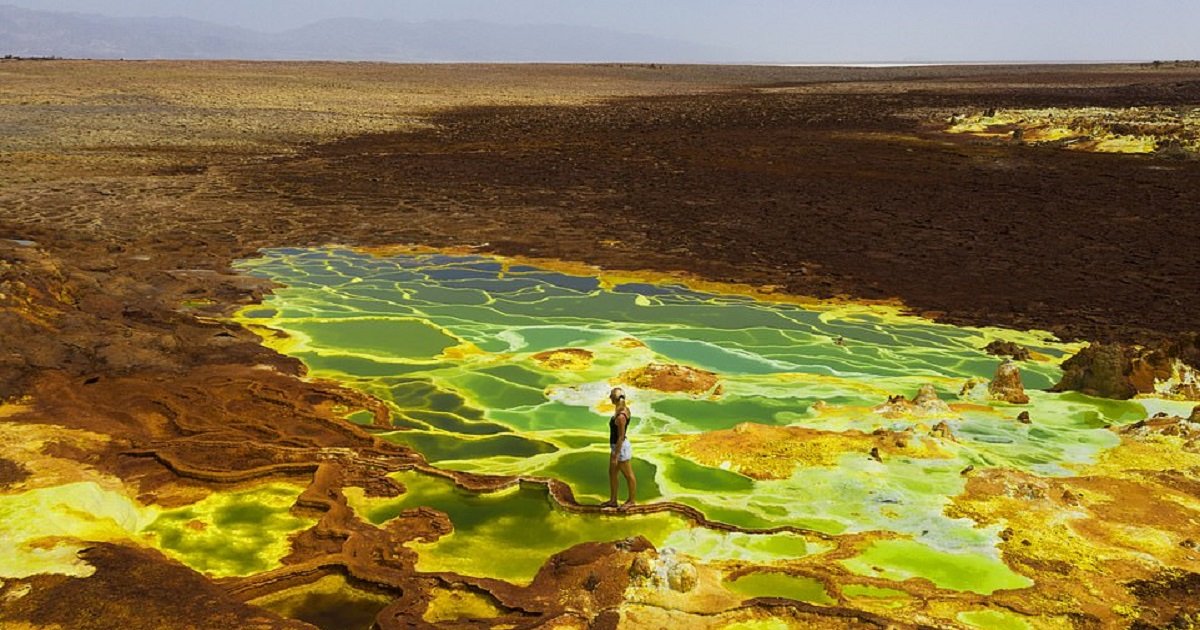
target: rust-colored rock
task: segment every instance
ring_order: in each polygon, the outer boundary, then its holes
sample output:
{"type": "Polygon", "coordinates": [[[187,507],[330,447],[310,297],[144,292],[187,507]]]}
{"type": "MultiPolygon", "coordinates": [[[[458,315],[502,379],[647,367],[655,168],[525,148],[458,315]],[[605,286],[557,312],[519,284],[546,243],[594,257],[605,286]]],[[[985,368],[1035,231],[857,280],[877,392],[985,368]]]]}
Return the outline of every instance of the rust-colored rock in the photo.
{"type": "Polygon", "coordinates": [[[1124,347],[1116,345],[1093,343],[1063,363],[1064,375],[1054,387],[1053,391],[1079,391],[1085,394],[1107,398],[1120,399],[1132,398],[1140,390],[1133,382],[1133,368],[1129,354],[1124,347]]]}
{"type": "Polygon", "coordinates": [[[1154,393],[1159,383],[1175,380],[1170,394],[1189,399],[1200,399],[1200,386],[1196,382],[1196,366],[1200,365],[1200,334],[1192,333],[1178,336],[1172,340],[1160,342],[1150,347],[1093,343],[1063,363],[1064,375],[1051,391],[1076,391],[1095,396],[1118,399],[1128,399],[1140,394],[1154,393]]]}
{"type": "Polygon", "coordinates": [[[0,488],[4,488],[10,485],[18,483],[26,479],[30,476],[30,471],[20,462],[0,457],[0,488]]]}
{"type": "Polygon", "coordinates": [[[1001,400],[1014,404],[1028,404],[1029,398],[1024,390],[1020,375],[1020,371],[1015,362],[1007,360],[999,365],[995,375],[988,387],[989,395],[994,399],[1001,400]]]}
{"type": "Polygon", "coordinates": [[[996,356],[1001,356],[1010,358],[1017,361],[1027,361],[1031,359],[1031,354],[1028,349],[1014,342],[997,340],[988,344],[984,349],[987,353],[996,356]]]}
{"type": "Polygon", "coordinates": [[[1177,570],[1163,571],[1149,579],[1135,581],[1130,584],[1131,590],[1138,600],[1138,619],[1133,628],[1195,628],[1200,617],[1200,601],[1195,596],[1200,590],[1200,573],[1177,570]]]}
{"type": "Polygon", "coordinates": [[[654,559],[648,554],[640,554],[635,556],[630,567],[630,577],[636,580],[640,579],[642,580],[649,579],[654,573],[654,559]]]}
{"type": "Polygon", "coordinates": [[[207,578],[153,550],[103,543],[99,543],[81,552],[81,556],[97,571],[85,580],[54,575],[35,576],[21,582],[33,586],[21,598],[0,598],[0,627],[73,628],[87,627],[79,622],[81,614],[91,614],[90,622],[94,627],[138,629],[143,628],[175,628],[179,627],[304,629],[312,627],[302,622],[286,620],[266,610],[246,604],[207,578]],[[90,612],[81,613],[80,608],[87,608],[90,612]]]}

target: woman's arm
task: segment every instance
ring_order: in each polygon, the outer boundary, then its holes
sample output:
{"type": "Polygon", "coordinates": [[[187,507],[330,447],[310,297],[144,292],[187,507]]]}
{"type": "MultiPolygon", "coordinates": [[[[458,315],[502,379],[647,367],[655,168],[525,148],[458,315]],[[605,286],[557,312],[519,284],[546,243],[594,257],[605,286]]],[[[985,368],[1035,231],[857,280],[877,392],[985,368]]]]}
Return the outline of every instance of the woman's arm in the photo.
{"type": "Polygon", "coordinates": [[[617,414],[617,427],[618,431],[617,438],[617,445],[620,446],[626,438],[626,432],[628,421],[628,416],[627,412],[617,414]]]}

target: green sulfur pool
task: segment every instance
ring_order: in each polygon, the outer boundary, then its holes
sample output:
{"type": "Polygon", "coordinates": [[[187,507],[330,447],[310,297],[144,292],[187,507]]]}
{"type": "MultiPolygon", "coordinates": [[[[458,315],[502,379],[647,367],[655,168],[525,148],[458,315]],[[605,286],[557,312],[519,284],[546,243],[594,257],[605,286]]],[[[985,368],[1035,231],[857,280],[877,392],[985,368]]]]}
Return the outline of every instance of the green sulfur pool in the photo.
{"type": "Polygon", "coordinates": [[[752,598],[759,597],[784,598],[819,604],[831,604],[835,601],[829,596],[821,582],[810,577],[796,576],[775,572],[756,572],[739,578],[730,582],[731,589],[752,598]]]}
{"type": "Polygon", "coordinates": [[[1014,572],[998,558],[988,558],[980,554],[956,554],[937,550],[913,541],[897,540],[874,541],[860,556],[841,562],[852,572],[900,581],[914,577],[927,578],[940,588],[990,594],[998,590],[1024,588],[1033,585],[1031,580],[1014,572]]]}
{"type": "MultiPolygon", "coordinates": [[[[414,447],[440,468],[483,474],[555,477],[570,485],[579,501],[592,504],[607,498],[607,391],[620,374],[657,362],[716,372],[721,388],[694,394],[626,386],[634,417],[630,432],[641,501],[670,500],[694,507],[712,519],[750,529],[790,525],[826,533],[890,532],[896,539],[876,541],[843,564],[848,570],[886,580],[929,579],[940,588],[981,593],[1028,587],[1030,581],[1007,567],[998,553],[999,528],[945,515],[946,505],[964,489],[963,468],[1007,467],[1046,476],[1064,476],[1118,442],[1104,427],[1145,417],[1143,401],[1119,403],[1044,391],[1060,377],[1058,362],[1078,348],[1035,332],[953,327],[902,314],[895,307],[767,301],[730,291],[700,290],[669,279],[652,281],[467,254],[408,252],[379,255],[344,248],[274,249],[238,263],[240,270],[284,284],[262,305],[243,310],[238,320],[262,333],[265,344],[306,362],[314,376],[336,379],[381,399],[392,410],[396,425],[382,437],[414,447]],[[722,462],[699,462],[680,451],[678,437],[730,429],[747,422],[834,432],[910,429],[919,434],[943,420],[958,438],[941,445],[943,457],[896,456],[877,461],[854,449],[831,456],[829,465],[798,467],[788,476],[752,479],[722,462]],[[1020,342],[1039,358],[1020,365],[1032,401],[1020,408],[983,399],[958,400],[964,381],[991,378],[999,361],[981,349],[995,339],[1020,342]],[[927,382],[947,401],[969,403],[925,417],[888,417],[871,410],[893,394],[912,395],[927,382]],[[555,366],[540,354],[568,348],[574,360],[555,366]],[[1035,425],[1014,422],[1018,410],[1029,410],[1035,425]]],[[[801,535],[760,536],[697,531],[674,516],[616,519],[568,514],[553,507],[542,488],[526,488],[490,496],[467,495],[443,480],[409,474],[408,493],[386,502],[356,497],[355,509],[379,523],[410,507],[431,506],[448,514],[455,533],[418,548],[421,569],[528,581],[548,555],[585,540],[610,540],[638,534],[708,558],[733,558],[768,564],[813,553],[801,535]]]]}
{"type": "Polygon", "coordinates": [[[130,497],[94,482],[80,482],[0,496],[0,538],[11,546],[0,558],[0,578],[25,577],[43,572],[85,577],[95,570],[76,555],[90,541],[118,541],[135,540],[157,548],[194,569],[216,577],[244,576],[279,567],[281,559],[291,551],[291,535],[312,526],[316,520],[294,516],[290,511],[303,487],[280,483],[267,484],[240,490],[216,492],[191,505],[171,509],[142,505],[130,497]]]}
{"type": "Polygon", "coordinates": [[[288,618],[304,621],[323,630],[367,630],[373,627],[377,614],[394,600],[394,595],[376,592],[351,584],[344,576],[331,575],[322,578],[311,584],[288,589],[250,601],[254,605],[262,607],[288,618]]]}
{"type": "Polygon", "coordinates": [[[279,560],[290,551],[290,535],[313,526],[315,519],[294,516],[289,511],[304,488],[287,484],[269,484],[252,489],[226,493],[216,493],[193,505],[163,511],[144,531],[151,536],[154,544],[168,554],[197,570],[216,577],[243,576],[261,572],[281,566],[279,560]]]}
{"type": "Polygon", "coordinates": [[[449,572],[498,578],[520,583],[528,583],[551,555],[579,543],[591,541],[615,541],[640,535],[661,546],[671,532],[688,529],[689,525],[680,518],[664,514],[624,517],[598,517],[569,513],[554,507],[544,486],[525,486],[490,494],[478,494],[460,490],[451,481],[414,472],[403,472],[392,475],[405,486],[407,491],[395,499],[366,498],[361,490],[347,489],[347,497],[353,509],[373,523],[380,524],[398,516],[406,509],[426,506],[445,513],[454,525],[454,532],[431,543],[413,545],[421,555],[417,570],[428,572],[449,572]]]}

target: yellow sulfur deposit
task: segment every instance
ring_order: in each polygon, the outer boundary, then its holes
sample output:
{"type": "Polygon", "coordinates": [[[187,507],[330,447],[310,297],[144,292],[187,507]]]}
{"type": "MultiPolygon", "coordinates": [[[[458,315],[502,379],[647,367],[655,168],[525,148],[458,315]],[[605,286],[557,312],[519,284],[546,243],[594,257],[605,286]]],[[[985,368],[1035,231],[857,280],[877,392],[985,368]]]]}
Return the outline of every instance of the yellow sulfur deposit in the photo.
{"type": "Polygon", "coordinates": [[[80,482],[47,488],[42,488],[15,495],[0,495],[0,538],[8,548],[0,557],[0,578],[19,578],[42,573],[53,573],[82,577],[91,575],[94,569],[76,556],[77,552],[86,546],[85,541],[115,541],[128,539],[155,519],[158,511],[140,505],[121,493],[104,489],[96,482],[80,482]]]}

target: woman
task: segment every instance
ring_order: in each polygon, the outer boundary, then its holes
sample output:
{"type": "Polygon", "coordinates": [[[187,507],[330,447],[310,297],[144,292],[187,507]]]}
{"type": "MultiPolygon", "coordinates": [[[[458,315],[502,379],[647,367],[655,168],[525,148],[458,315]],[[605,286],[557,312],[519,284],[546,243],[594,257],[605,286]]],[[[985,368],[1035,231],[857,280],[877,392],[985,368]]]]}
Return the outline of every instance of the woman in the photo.
{"type": "Polygon", "coordinates": [[[604,507],[616,507],[619,484],[618,470],[625,476],[628,485],[629,497],[622,507],[636,505],[636,479],[631,466],[632,450],[627,434],[630,418],[630,412],[625,400],[625,394],[621,388],[613,388],[610,393],[610,400],[616,409],[609,421],[610,439],[609,479],[610,483],[610,500],[600,505],[604,507]]]}

